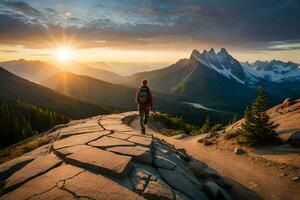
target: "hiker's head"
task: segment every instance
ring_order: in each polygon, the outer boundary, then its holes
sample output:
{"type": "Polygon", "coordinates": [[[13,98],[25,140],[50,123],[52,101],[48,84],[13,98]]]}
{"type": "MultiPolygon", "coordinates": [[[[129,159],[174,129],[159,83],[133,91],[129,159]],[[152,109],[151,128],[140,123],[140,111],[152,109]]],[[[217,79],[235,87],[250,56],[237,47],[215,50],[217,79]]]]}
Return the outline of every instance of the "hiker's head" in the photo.
{"type": "Polygon", "coordinates": [[[147,86],[148,81],[147,80],[143,80],[142,83],[142,85],[147,86]]]}

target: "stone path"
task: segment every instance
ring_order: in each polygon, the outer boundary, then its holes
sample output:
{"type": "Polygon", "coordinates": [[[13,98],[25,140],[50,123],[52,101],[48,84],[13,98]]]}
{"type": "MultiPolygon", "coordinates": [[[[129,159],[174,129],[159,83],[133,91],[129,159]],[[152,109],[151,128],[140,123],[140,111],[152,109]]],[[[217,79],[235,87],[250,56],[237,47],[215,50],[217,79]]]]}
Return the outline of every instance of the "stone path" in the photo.
{"type": "Polygon", "coordinates": [[[230,199],[229,195],[224,188],[219,186],[220,178],[215,172],[204,163],[195,160],[186,154],[184,150],[177,150],[171,145],[150,135],[144,135],[134,130],[124,123],[133,118],[134,112],[99,116],[81,120],[74,121],[48,134],[57,139],[53,142],[41,147],[23,156],[0,165],[0,177],[3,193],[1,199],[23,200],[32,199],[93,199],[116,200],[121,199],[125,200],[138,199],[191,200],[222,199],[230,199]],[[219,180],[214,182],[215,178],[219,180]]]}

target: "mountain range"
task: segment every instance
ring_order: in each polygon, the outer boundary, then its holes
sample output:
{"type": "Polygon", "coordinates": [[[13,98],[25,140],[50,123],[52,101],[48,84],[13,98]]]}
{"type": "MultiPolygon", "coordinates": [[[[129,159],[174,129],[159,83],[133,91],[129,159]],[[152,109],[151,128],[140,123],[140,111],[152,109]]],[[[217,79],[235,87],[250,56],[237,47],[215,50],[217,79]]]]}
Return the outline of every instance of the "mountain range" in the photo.
{"type": "Polygon", "coordinates": [[[68,63],[63,66],[59,64],[55,63],[46,63],[38,60],[34,61],[29,61],[22,59],[18,59],[20,60],[15,60],[3,62],[0,62],[0,66],[9,71],[21,77],[37,83],[40,83],[60,71],[66,71],[77,74],[85,75],[102,80],[114,83],[118,81],[124,77],[116,73],[107,70],[95,68],[91,67],[87,65],[75,62],[68,63]]]}
{"type": "Polygon", "coordinates": [[[59,66],[48,64],[38,61],[30,61],[20,60],[0,63],[6,69],[15,74],[34,82],[41,83],[45,86],[67,95],[100,105],[108,106],[126,110],[136,108],[132,100],[135,92],[135,88],[139,86],[142,79],[148,79],[151,87],[155,92],[158,99],[161,98],[165,101],[158,100],[160,109],[169,105],[161,102],[172,101],[171,105],[176,104],[176,107],[182,107],[182,102],[192,105],[196,108],[203,108],[203,106],[214,109],[232,112],[241,114],[245,107],[250,104],[255,97],[256,93],[256,89],[260,84],[265,88],[271,105],[277,104],[287,97],[294,98],[300,98],[300,70],[298,64],[291,62],[285,62],[277,60],[267,61],[257,61],[253,63],[244,62],[240,62],[232,56],[225,48],[221,48],[217,54],[213,49],[205,50],[201,53],[197,50],[193,50],[189,59],[181,59],[168,67],[156,70],[144,72],[140,72],[129,76],[122,76],[116,73],[103,69],[96,68],[83,64],[73,62],[63,69],[59,66]]]}
{"type": "MultiPolygon", "coordinates": [[[[60,71],[44,81],[41,84],[58,92],[68,96],[90,102],[94,104],[110,108],[114,110],[122,111],[133,110],[137,108],[134,99],[136,88],[134,88],[124,85],[110,83],[84,75],[80,75],[64,71],[60,71]]],[[[177,100],[175,96],[171,94],[165,94],[153,91],[153,95],[155,100],[155,110],[169,113],[174,115],[181,116],[187,120],[198,123],[205,119],[207,115],[212,116],[216,121],[227,122],[233,115],[233,113],[220,112],[216,112],[212,110],[196,109],[192,106],[177,100]]]]}
{"type": "Polygon", "coordinates": [[[174,95],[182,101],[197,103],[213,108],[241,113],[245,107],[251,103],[255,96],[256,88],[260,85],[264,87],[269,97],[271,105],[276,104],[288,97],[295,98],[300,98],[300,72],[299,65],[295,63],[278,61],[274,60],[270,62],[264,61],[257,61],[254,63],[244,63],[240,62],[230,55],[224,47],[217,54],[213,49],[205,50],[201,53],[194,49],[189,59],[183,59],[172,65],[166,68],[148,72],[138,73],[125,78],[122,83],[134,86],[139,85],[138,81],[144,78],[149,80],[153,89],[157,91],[174,95]]]}
{"type": "Polygon", "coordinates": [[[33,104],[46,109],[49,109],[58,113],[66,115],[74,119],[80,119],[80,118],[93,116],[99,114],[104,114],[112,112],[108,108],[83,101],[78,100],[68,96],[63,95],[50,89],[24,79],[15,75],[0,67],[0,100],[10,101],[19,99],[27,103],[33,104]]]}

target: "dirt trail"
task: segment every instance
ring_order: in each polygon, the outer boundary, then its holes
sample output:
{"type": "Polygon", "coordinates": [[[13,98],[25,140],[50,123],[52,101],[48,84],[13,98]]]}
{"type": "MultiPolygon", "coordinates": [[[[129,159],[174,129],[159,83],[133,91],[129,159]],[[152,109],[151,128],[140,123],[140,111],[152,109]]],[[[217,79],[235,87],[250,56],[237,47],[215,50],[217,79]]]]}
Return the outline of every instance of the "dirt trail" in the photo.
{"type": "MultiPolygon", "coordinates": [[[[244,155],[240,156],[228,152],[224,152],[208,147],[206,147],[196,141],[198,140],[177,140],[162,135],[148,128],[147,130],[147,134],[152,134],[157,137],[163,139],[172,144],[177,148],[184,148],[187,152],[187,153],[195,158],[205,162],[211,167],[215,169],[228,181],[233,185],[232,192],[237,199],[261,199],[284,200],[300,200],[300,181],[296,182],[292,181],[290,176],[283,176],[283,169],[271,166],[266,166],[260,163],[255,162],[244,155]]],[[[130,124],[136,129],[139,129],[139,123],[137,119],[130,124]]],[[[300,175],[300,171],[298,170],[299,175],[300,175]]]]}

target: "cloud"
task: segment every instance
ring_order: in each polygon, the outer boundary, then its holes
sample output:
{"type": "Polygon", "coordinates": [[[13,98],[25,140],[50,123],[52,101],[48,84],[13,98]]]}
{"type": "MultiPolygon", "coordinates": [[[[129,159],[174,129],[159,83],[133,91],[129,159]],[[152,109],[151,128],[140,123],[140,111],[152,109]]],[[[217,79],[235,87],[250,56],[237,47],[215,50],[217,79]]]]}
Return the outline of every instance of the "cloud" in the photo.
{"type": "MultiPolygon", "coordinates": [[[[166,0],[162,1],[154,0],[134,1],[124,1],[104,2],[97,6],[98,13],[88,10],[80,9],[83,5],[77,5],[75,10],[67,5],[59,5],[52,7],[48,5],[39,10],[24,2],[10,2],[6,1],[2,4],[7,10],[0,13],[0,43],[9,43],[20,44],[31,47],[47,47],[54,41],[59,41],[69,37],[81,47],[101,47],[124,48],[149,48],[164,49],[197,48],[201,45],[222,46],[229,46],[244,49],[254,49],[274,51],[285,49],[294,49],[299,47],[292,46],[282,48],[275,42],[284,42],[300,40],[300,1],[296,0],[263,0],[233,0],[229,1],[213,0],[166,0]]],[[[92,9],[90,4],[87,8],[92,9]]]]}
{"type": "Polygon", "coordinates": [[[21,12],[26,15],[31,16],[41,16],[41,12],[38,10],[34,8],[28,4],[24,2],[20,1],[5,1],[0,4],[2,4],[8,8],[13,9],[13,10],[21,12]]]}

